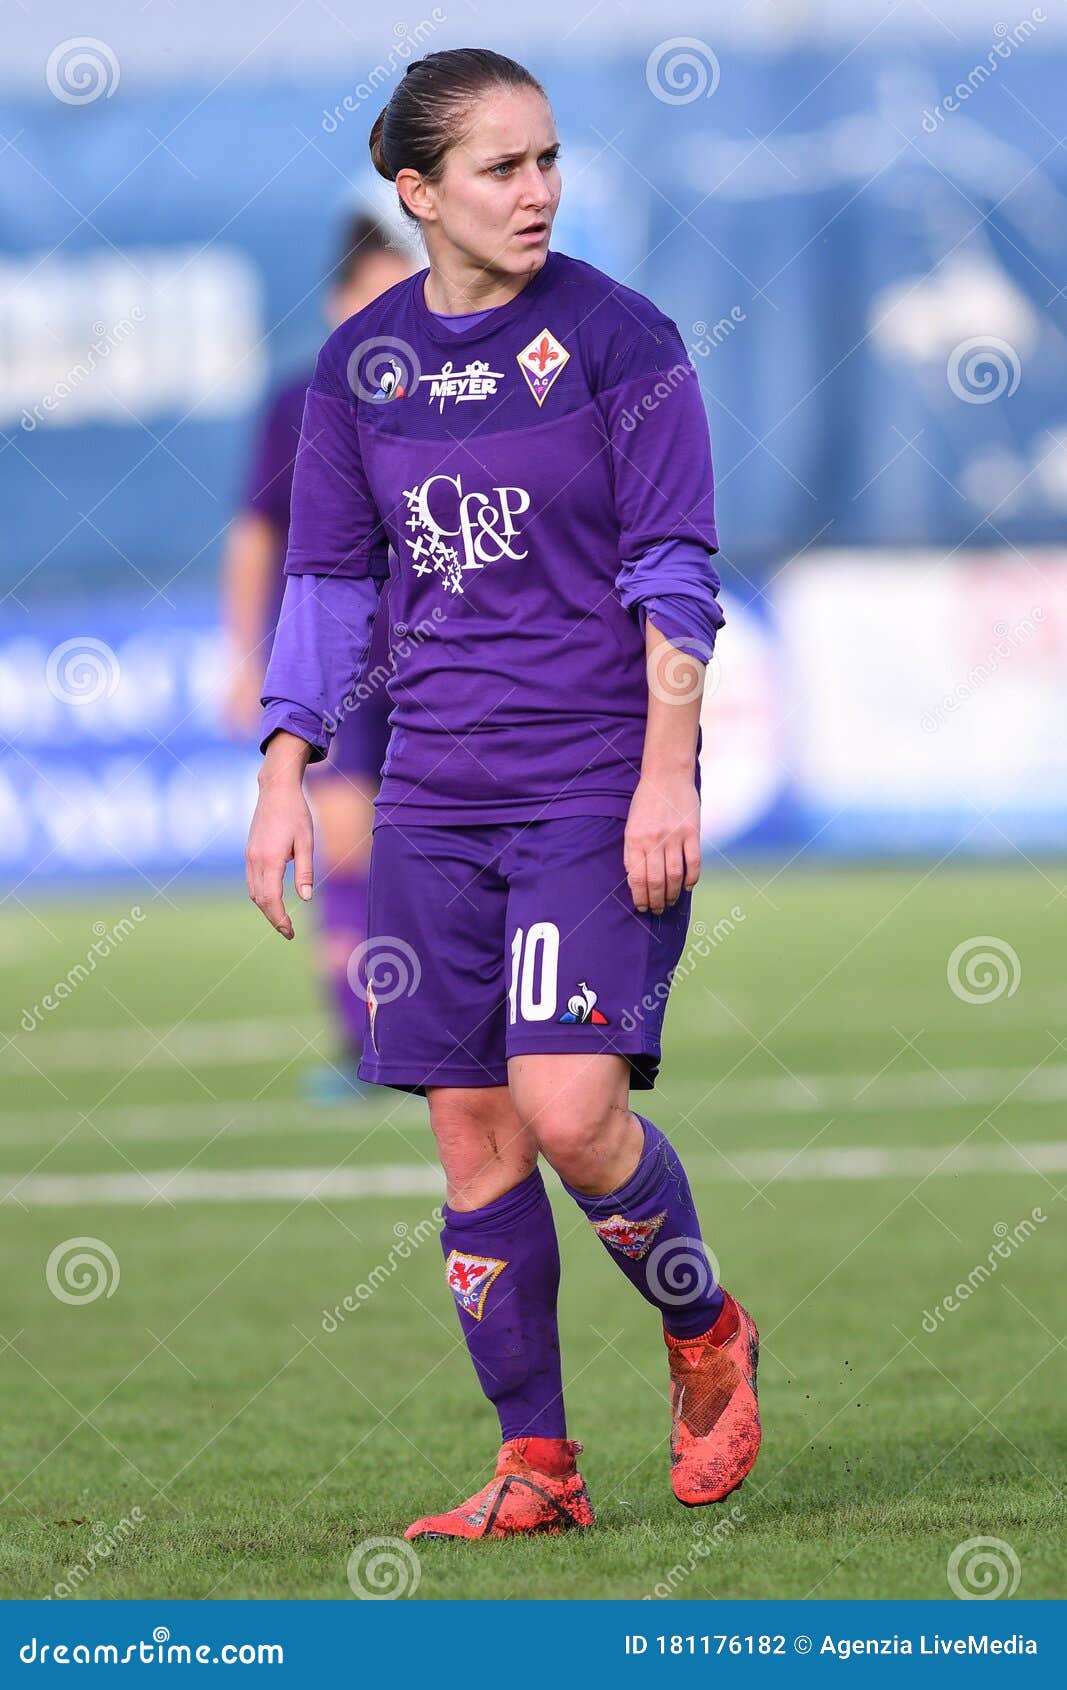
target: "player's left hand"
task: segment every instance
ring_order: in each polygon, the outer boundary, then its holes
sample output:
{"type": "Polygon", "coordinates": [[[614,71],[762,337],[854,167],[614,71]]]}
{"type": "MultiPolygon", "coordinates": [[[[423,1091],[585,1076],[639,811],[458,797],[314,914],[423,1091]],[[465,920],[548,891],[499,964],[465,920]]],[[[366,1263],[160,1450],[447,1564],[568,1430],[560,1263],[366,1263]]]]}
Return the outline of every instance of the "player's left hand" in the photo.
{"type": "Polygon", "coordinates": [[[700,875],[700,798],[691,776],[683,774],[641,778],[632,799],[624,839],[624,864],[636,911],[658,914],[695,886],[700,875]]]}

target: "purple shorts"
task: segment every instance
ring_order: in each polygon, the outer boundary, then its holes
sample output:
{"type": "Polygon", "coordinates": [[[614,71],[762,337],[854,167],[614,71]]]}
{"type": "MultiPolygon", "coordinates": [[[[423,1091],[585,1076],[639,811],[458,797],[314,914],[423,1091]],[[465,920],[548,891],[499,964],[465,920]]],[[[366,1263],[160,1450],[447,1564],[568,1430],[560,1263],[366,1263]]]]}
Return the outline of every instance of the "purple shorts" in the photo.
{"type": "Polygon", "coordinates": [[[612,817],[563,817],[538,821],[464,827],[381,824],[374,829],[370,867],[368,941],[353,984],[367,993],[370,1032],[358,1071],[361,1079],[418,1093],[430,1086],[476,1087],[507,1084],[507,1057],[530,1053],[616,1053],[630,1059],[632,1088],[650,1089],[658,1074],[664,1003],[686,939],[692,897],[686,893],[660,916],[635,911],[623,864],[624,819],[612,817]]]}

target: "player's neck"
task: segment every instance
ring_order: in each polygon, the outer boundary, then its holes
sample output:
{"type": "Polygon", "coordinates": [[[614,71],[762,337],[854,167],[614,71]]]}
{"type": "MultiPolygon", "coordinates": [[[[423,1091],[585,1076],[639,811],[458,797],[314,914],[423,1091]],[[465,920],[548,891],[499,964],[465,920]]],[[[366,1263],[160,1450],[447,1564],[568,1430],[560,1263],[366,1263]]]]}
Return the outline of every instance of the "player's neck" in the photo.
{"type": "Polygon", "coordinates": [[[422,286],[425,303],[430,312],[445,315],[464,315],[508,304],[528,285],[536,272],[520,275],[504,275],[477,268],[451,268],[447,271],[432,264],[422,286]]]}

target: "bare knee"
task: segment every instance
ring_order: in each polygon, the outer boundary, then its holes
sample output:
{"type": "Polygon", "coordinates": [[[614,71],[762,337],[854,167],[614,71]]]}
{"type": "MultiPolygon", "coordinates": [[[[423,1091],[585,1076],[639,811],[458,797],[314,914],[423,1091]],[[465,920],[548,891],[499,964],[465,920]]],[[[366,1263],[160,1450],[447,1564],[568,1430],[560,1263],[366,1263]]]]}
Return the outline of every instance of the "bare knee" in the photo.
{"type": "Polygon", "coordinates": [[[559,1118],[541,1124],[537,1136],[538,1149],[566,1183],[585,1193],[594,1194],[612,1191],[625,1182],[635,1168],[640,1152],[637,1124],[627,1105],[608,1104],[597,1111],[586,1110],[567,1118],[559,1118]]]}
{"type": "Polygon", "coordinates": [[[431,1125],[446,1178],[449,1207],[465,1210],[481,1207],[503,1195],[531,1173],[537,1162],[537,1150],[514,1109],[507,1087],[462,1088],[434,1086],[427,1091],[431,1125]]]}
{"type": "Polygon", "coordinates": [[[540,1152],[567,1184],[589,1194],[607,1193],[621,1185],[634,1173],[640,1154],[644,1133],[628,1105],[628,1066],[622,1058],[609,1057],[545,1056],[513,1058],[509,1065],[509,1085],[518,1115],[540,1152]]]}

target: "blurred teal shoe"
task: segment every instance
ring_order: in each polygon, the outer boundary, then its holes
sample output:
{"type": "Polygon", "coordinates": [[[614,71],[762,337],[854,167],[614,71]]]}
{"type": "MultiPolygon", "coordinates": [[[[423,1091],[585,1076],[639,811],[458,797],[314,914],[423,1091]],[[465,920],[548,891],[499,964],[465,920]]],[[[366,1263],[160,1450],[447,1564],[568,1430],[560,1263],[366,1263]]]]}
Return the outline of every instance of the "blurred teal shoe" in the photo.
{"type": "Polygon", "coordinates": [[[367,1100],[376,1088],[360,1080],[357,1072],[358,1058],[347,1058],[332,1064],[322,1064],[303,1071],[300,1077],[300,1090],[304,1101],[321,1106],[334,1106],[367,1100]]]}

